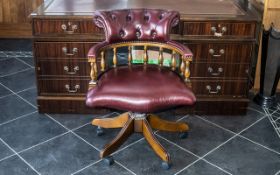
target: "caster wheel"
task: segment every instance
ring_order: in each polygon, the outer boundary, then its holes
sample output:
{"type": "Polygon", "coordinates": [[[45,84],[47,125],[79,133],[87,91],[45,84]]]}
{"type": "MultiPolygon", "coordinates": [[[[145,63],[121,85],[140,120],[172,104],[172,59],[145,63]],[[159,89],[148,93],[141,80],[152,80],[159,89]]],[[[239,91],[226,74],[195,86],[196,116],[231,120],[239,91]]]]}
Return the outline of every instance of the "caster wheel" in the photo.
{"type": "Polygon", "coordinates": [[[100,136],[104,134],[104,129],[102,127],[98,127],[96,131],[98,137],[99,136],[100,136]]]}
{"type": "Polygon", "coordinates": [[[171,163],[166,162],[162,162],[161,167],[165,170],[166,170],[170,169],[171,165],[171,163]]]}
{"type": "Polygon", "coordinates": [[[182,139],[184,139],[188,137],[188,132],[183,132],[179,134],[179,137],[182,139]]]}
{"type": "Polygon", "coordinates": [[[108,156],[104,158],[104,162],[109,166],[113,164],[114,162],[114,160],[112,156],[108,156]]]}

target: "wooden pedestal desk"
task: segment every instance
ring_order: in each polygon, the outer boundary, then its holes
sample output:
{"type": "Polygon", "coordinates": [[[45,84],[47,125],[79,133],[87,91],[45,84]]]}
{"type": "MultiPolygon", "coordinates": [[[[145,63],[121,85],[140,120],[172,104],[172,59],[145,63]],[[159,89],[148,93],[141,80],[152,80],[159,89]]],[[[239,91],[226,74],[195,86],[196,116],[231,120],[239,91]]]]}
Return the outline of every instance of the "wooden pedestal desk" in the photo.
{"type": "Polygon", "coordinates": [[[197,97],[197,103],[194,108],[195,113],[200,114],[226,114],[230,115],[239,114],[245,114],[248,103],[248,91],[252,84],[254,75],[253,69],[255,60],[255,53],[259,24],[259,18],[250,4],[233,0],[178,0],[174,1],[162,0],[130,0],[126,1],[118,0],[53,0],[43,5],[30,15],[32,21],[34,41],[34,55],[36,68],[38,95],[38,108],[40,112],[57,113],[89,113],[93,111],[85,106],[85,95],[88,89],[88,83],[90,79],[90,67],[87,61],[87,53],[90,47],[104,39],[104,33],[93,24],[92,19],[92,13],[96,10],[118,9],[129,8],[148,8],[171,9],[179,11],[181,15],[180,25],[172,31],[172,39],[184,43],[191,49],[194,54],[194,58],[191,64],[191,76],[192,88],[197,97]]]}

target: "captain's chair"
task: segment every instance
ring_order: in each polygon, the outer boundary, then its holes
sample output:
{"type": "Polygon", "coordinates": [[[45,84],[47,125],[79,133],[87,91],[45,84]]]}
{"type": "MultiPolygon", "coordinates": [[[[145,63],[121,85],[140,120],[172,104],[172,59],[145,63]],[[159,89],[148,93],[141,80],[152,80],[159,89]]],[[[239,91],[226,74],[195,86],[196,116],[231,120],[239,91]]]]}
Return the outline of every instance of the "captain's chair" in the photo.
{"type": "Polygon", "coordinates": [[[190,129],[186,123],[165,121],[152,113],[183,105],[193,105],[196,100],[195,96],[187,86],[190,82],[190,76],[189,65],[192,60],[192,53],[187,47],[170,39],[169,33],[172,27],[176,26],[179,22],[179,13],[175,11],[148,9],[130,9],[128,10],[98,11],[94,13],[94,23],[105,31],[106,40],[93,46],[88,53],[88,57],[91,67],[89,90],[87,94],[86,103],[88,107],[105,107],[124,111],[128,111],[114,118],[94,119],[91,124],[98,126],[97,134],[101,136],[103,132],[102,128],[122,128],[118,135],[101,151],[100,157],[105,159],[109,164],[113,163],[113,159],[110,155],[119,148],[124,141],[134,132],[141,132],[157,155],[163,160],[162,167],[168,170],[171,162],[169,154],[158,141],[155,136],[152,129],[181,133],[180,137],[183,138],[187,136],[187,131],[190,129]],[[124,47],[128,50],[126,65],[122,65],[118,64],[120,61],[116,53],[124,47]],[[111,59],[106,57],[111,50],[113,54],[111,59]]]}

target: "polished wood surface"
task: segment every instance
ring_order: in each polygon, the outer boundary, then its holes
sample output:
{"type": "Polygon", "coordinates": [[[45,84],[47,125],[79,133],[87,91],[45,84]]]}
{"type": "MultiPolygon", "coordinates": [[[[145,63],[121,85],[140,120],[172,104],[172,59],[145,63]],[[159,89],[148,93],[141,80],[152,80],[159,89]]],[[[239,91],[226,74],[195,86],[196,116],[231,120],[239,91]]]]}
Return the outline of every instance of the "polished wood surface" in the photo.
{"type": "MultiPolygon", "coordinates": [[[[40,112],[79,113],[86,113],[96,111],[87,109],[83,100],[87,91],[88,84],[89,80],[100,72],[90,71],[91,67],[89,63],[85,64],[87,52],[91,45],[104,40],[104,32],[93,25],[92,18],[92,13],[94,10],[115,9],[121,5],[121,8],[139,7],[172,9],[181,11],[181,20],[178,27],[171,31],[171,39],[185,44],[191,49],[194,54],[193,60],[190,66],[190,79],[192,83],[192,90],[196,93],[198,102],[193,109],[194,113],[205,114],[245,114],[248,103],[248,90],[253,85],[249,83],[254,79],[251,74],[254,74],[253,67],[260,18],[252,7],[244,1],[234,0],[216,0],[212,1],[204,0],[179,0],[177,4],[170,1],[160,1],[159,5],[157,0],[143,1],[139,0],[123,1],[119,0],[113,1],[83,0],[79,1],[71,0],[54,0],[44,4],[33,13],[31,15],[33,27],[34,43],[34,50],[38,87],[38,100],[40,112]]],[[[97,58],[96,64],[92,64],[94,70],[101,70],[103,64],[101,58],[97,58]]],[[[180,65],[180,70],[185,70],[185,65],[180,65]]]]}
{"type": "Polygon", "coordinates": [[[91,124],[99,127],[110,128],[118,128],[122,127],[121,131],[118,134],[111,142],[107,144],[101,152],[99,157],[103,158],[108,156],[117,150],[133,132],[138,132],[142,133],[144,137],[151,147],[160,158],[165,162],[170,163],[170,156],[169,154],[160,143],[155,136],[153,132],[153,129],[157,130],[173,132],[177,132],[184,133],[190,130],[188,124],[181,122],[174,122],[168,121],[161,119],[157,116],[152,114],[149,114],[141,116],[136,116],[140,114],[124,113],[114,118],[110,118],[94,119],[91,124]]]}
{"type": "Polygon", "coordinates": [[[0,38],[31,38],[32,36],[32,30],[30,22],[28,18],[29,14],[35,10],[39,5],[43,3],[43,0],[0,0],[0,38]]]}

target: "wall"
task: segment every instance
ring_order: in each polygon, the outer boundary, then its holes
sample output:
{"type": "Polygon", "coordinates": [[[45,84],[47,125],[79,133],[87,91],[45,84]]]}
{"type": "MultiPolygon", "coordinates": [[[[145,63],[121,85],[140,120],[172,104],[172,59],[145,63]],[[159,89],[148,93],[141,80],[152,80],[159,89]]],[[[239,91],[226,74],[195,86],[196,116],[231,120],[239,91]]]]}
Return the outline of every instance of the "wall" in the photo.
{"type": "Polygon", "coordinates": [[[27,38],[32,36],[31,27],[31,25],[28,18],[29,14],[37,8],[43,1],[44,0],[0,0],[0,38],[27,38]]]}

